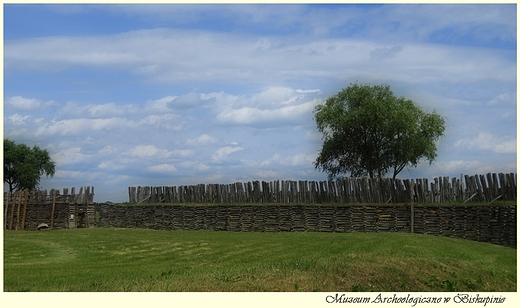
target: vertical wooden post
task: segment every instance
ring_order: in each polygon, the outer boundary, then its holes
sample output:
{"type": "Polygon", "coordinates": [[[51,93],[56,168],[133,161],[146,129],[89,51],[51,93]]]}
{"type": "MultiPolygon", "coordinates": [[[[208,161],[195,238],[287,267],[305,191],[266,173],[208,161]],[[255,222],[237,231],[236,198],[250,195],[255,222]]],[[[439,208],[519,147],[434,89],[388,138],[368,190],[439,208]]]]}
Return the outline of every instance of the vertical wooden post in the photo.
{"type": "Polygon", "coordinates": [[[29,190],[27,189],[25,190],[24,203],[24,207],[22,219],[22,225],[21,230],[25,230],[25,224],[26,216],[27,206],[29,195],[29,190]]]}
{"type": "Polygon", "coordinates": [[[412,180],[411,179],[409,187],[410,191],[411,207],[411,221],[410,232],[413,233],[414,233],[414,181],[412,180]]]}
{"type": "Polygon", "coordinates": [[[51,223],[50,228],[52,229],[54,226],[55,207],[56,195],[56,190],[53,189],[52,192],[52,204],[51,219],[51,223]]]}
{"type": "Polygon", "coordinates": [[[13,203],[11,207],[11,212],[9,224],[9,229],[7,230],[13,230],[14,213],[16,204],[17,196],[18,196],[18,192],[15,192],[13,195],[13,203]]]}
{"type": "Polygon", "coordinates": [[[8,223],[7,222],[8,209],[10,193],[8,190],[6,193],[6,200],[5,204],[4,219],[4,223],[3,230],[7,230],[8,223]]]}
{"type": "Polygon", "coordinates": [[[19,191],[19,196],[17,206],[17,215],[15,229],[18,230],[20,229],[20,209],[22,201],[23,193],[23,191],[19,191]]]}

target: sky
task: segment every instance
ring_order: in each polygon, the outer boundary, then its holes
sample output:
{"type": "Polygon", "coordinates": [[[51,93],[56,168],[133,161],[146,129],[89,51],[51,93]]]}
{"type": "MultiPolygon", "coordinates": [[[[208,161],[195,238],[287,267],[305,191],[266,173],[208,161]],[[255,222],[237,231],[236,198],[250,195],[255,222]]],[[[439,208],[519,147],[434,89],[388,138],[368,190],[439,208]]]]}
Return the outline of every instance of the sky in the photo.
{"type": "Polygon", "coordinates": [[[397,177],[411,179],[507,172],[516,172],[517,161],[516,110],[517,61],[516,4],[488,5],[409,4],[383,5],[230,4],[121,5],[117,4],[58,5],[42,4],[4,4],[4,73],[3,128],[4,138],[48,150],[56,165],[55,176],[41,178],[41,189],[94,186],[96,202],[127,202],[129,186],[166,186],[282,180],[326,180],[328,175],[312,165],[323,143],[314,121],[313,108],[351,84],[388,84],[397,96],[406,97],[428,112],[435,111],[446,119],[446,134],[438,141],[438,156],[434,164],[422,163],[416,168],[404,169],[397,177]]]}

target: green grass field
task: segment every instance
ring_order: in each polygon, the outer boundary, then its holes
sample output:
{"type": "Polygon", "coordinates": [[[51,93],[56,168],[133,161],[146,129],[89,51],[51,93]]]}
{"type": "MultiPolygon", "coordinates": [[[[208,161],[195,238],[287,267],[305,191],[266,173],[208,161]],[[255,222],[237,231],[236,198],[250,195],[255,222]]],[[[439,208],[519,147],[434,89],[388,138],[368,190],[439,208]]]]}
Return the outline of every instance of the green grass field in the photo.
{"type": "Polygon", "coordinates": [[[479,291],[516,292],[516,249],[459,239],[402,233],[323,233],[301,232],[272,233],[201,231],[167,231],[140,229],[93,228],[85,229],[38,231],[4,231],[4,291],[116,291],[236,291],[260,292],[267,291],[319,291],[326,292],[377,291],[394,292],[417,291],[479,291]]]}

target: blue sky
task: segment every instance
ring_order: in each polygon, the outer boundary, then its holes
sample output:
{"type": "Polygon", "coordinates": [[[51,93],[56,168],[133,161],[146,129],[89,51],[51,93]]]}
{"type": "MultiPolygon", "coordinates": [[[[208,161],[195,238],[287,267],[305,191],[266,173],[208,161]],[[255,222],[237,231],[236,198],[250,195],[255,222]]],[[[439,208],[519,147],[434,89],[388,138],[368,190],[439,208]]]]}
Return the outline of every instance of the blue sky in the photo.
{"type": "Polygon", "coordinates": [[[516,5],[295,5],[21,5],[4,4],[4,138],[48,149],[57,166],[54,178],[42,178],[41,188],[95,186],[95,201],[128,202],[128,186],[159,186],[243,182],[257,180],[326,180],[326,174],[314,169],[313,162],[321,146],[321,141],[313,119],[313,108],[352,83],[389,84],[396,95],[410,98],[427,111],[435,110],[446,118],[446,135],[438,142],[438,158],[431,166],[427,163],[401,172],[400,178],[429,178],[493,172],[516,172],[516,83],[516,56],[517,44],[516,5]]]}

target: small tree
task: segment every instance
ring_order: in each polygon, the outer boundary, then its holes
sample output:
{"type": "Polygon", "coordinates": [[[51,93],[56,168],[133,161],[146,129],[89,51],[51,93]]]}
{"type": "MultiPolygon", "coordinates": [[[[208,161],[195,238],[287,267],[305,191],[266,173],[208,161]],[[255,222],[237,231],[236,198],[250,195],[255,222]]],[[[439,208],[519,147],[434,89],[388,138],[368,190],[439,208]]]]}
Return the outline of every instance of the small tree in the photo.
{"type": "Polygon", "coordinates": [[[11,193],[19,189],[35,189],[38,187],[40,179],[42,175],[53,176],[55,172],[55,164],[52,160],[47,150],[41,150],[38,146],[34,146],[31,148],[24,144],[17,145],[12,141],[8,139],[4,139],[4,183],[8,184],[11,193]]]}
{"type": "Polygon", "coordinates": [[[323,145],[315,162],[315,168],[320,169],[328,173],[330,179],[345,173],[355,176],[381,177],[393,168],[393,178],[407,166],[415,167],[422,159],[426,159],[431,164],[437,155],[436,142],[444,133],[444,119],[435,112],[427,113],[410,100],[395,96],[388,85],[376,85],[376,86],[352,84],[347,88],[327,99],[326,103],[315,106],[315,119],[318,129],[322,134],[323,145]]]}

